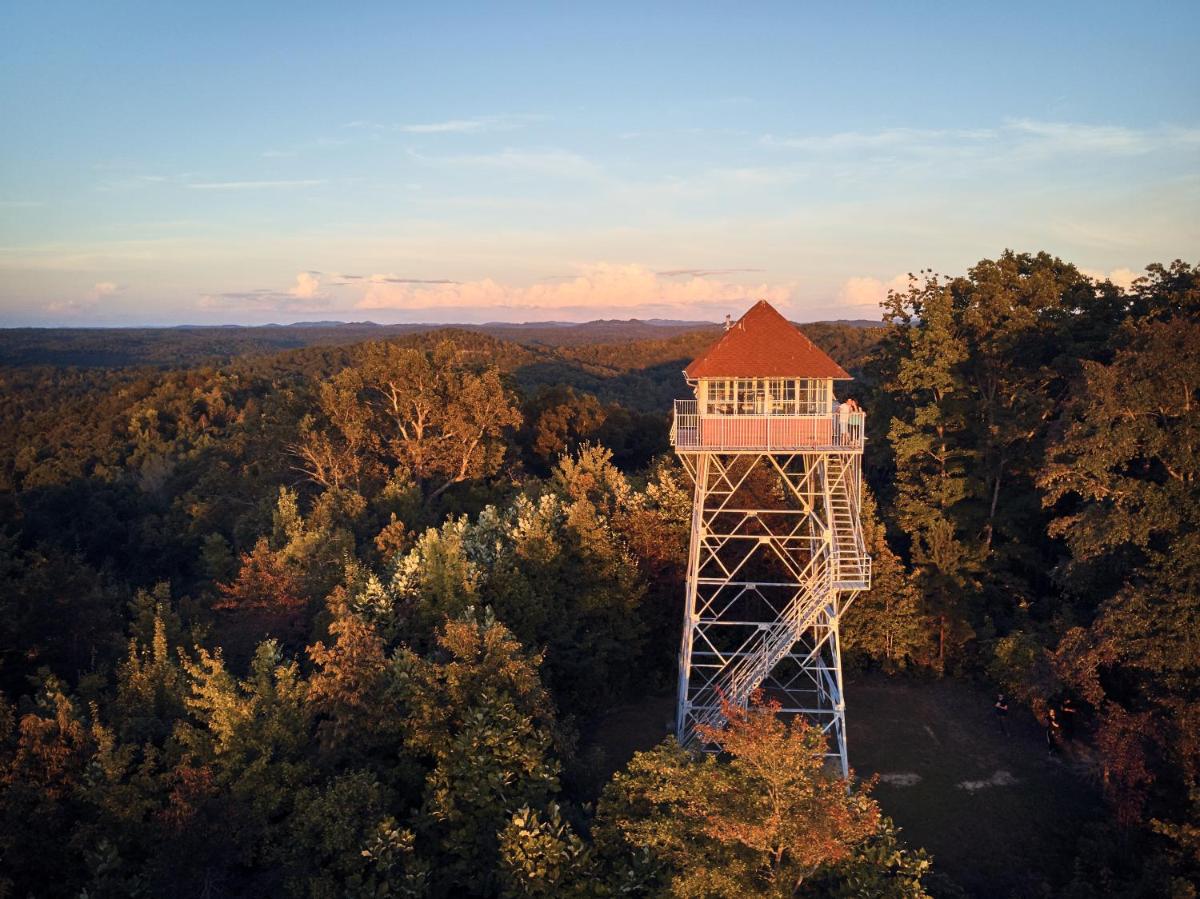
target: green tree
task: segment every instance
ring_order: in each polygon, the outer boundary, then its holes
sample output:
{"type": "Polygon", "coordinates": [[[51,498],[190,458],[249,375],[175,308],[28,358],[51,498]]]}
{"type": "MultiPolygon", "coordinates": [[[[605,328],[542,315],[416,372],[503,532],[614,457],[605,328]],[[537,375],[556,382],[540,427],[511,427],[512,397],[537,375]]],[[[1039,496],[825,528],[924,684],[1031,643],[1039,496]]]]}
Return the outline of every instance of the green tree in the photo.
{"type": "Polygon", "coordinates": [[[539,657],[528,655],[505,627],[491,618],[471,615],[447,622],[438,634],[437,649],[428,659],[404,649],[397,655],[398,691],[406,706],[405,732],[409,750],[430,762],[422,805],[423,824],[417,835],[430,841],[440,861],[433,877],[444,887],[482,895],[494,890],[500,862],[499,834],[515,811],[525,806],[543,808],[558,789],[558,764],[551,754],[555,741],[553,705],[538,676],[539,657]]]}
{"type": "Polygon", "coordinates": [[[584,897],[602,895],[591,847],[580,838],[562,817],[558,805],[551,802],[544,816],[526,806],[514,813],[500,835],[502,897],[584,897]]]}
{"type": "Polygon", "coordinates": [[[414,855],[412,831],[398,827],[387,811],[388,793],[371,774],[361,770],[340,775],[319,787],[303,787],[296,798],[294,813],[288,818],[286,839],[280,839],[280,860],[287,872],[285,885],[291,896],[331,899],[384,896],[413,897],[426,895],[427,866],[414,855]]]}
{"type": "Polygon", "coordinates": [[[844,618],[841,645],[849,657],[861,656],[875,660],[889,671],[900,670],[914,664],[929,664],[931,651],[930,626],[922,608],[921,598],[913,577],[890,547],[884,526],[878,516],[872,491],[865,489],[861,514],[865,545],[872,560],[871,588],[857,597],[844,618]]]}
{"type": "Polygon", "coordinates": [[[561,455],[572,451],[583,441],[594,438],[606,420],[607,412],[594,395],[578,392],[566,384],[540,388],[524,405],[523,415],[527,432],[522,435],[534,458],[543,466],[548,466],[561,455]]]}
{"type": "Polygon", "coordinates": [[[976,455],[969,438],[967,385],[957,367],[967,358],[968,349],[954,322],[954,297],[951,287],[930,274],[922,284],[913,279],[906,293],[892,293],[885,306],[887,320],[898,326],[888,342],[899,359],[894,379],[886,388],[908,400],[892,421],[889,435],[895,457],[897,521],[911,540],[911,553],[921,586],[937,622],[937,659],[940,666],[945,661],[948,642],[961,643],[973,635],[963,607],[963,595],[974,589],[971,577],[977,562],[967,535],[955,519],[954,512],[968,494],[968,471],[976,455]]]}
{"type": "Polygon", "coordinates": [[[1182,800],[1200,784],[1200,761],[1193,738],[1200,716],[1194,685],[1200,681],[1200,611],[1195,602],[1200,586],[1200,322],[1193,313],[1200,271],[1190,270],[1190,281],[1177,266],[1169,279],[1162,270],[1141,284],[1138,305],[1145,315],[1129,323],[1119,337],[1122,345],[1109,363],[1087,362],[1079,388],[1065,411],[1061,436],[1054,442],[1041,482],[1057,515],[1050,530],[1065,539],[1072,555],[1066,574],[1068,586],[1101,592],[1092,621],[1068,631],[1055,651],[1059,675],[1093,707],[1106,789],[1122,822],[1132,825],[1155,813],[1179,827],[1196,809],[1182,800]],[[1106,579],[1094,576],[1097,569],[1110,572],[1106,579]]]}

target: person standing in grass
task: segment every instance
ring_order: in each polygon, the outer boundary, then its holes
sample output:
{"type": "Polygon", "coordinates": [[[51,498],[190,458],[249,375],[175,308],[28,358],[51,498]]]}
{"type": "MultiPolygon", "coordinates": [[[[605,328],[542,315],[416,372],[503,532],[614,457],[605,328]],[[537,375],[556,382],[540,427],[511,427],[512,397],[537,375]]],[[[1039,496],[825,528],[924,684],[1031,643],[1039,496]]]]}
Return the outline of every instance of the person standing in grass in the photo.
{"type": "Polygon", "coordinates": [[[1058,755],[1061,751],[1061,746],[1060,742],[1062,734],[1061,723],[1055,709],[1052,705],[1047,711],[1046,733],[1047,749],[1048,755],[1052,757],[1058,755]]]}
{"type": "Polygon", "coordinates": [[[1008,711],[1008,705],[1003,693],[999,693],[993,706],[994,714],[998,723],[999,728],[1004,736],[1008,737],[1008,731],[1006,722],[1008,711]]]}

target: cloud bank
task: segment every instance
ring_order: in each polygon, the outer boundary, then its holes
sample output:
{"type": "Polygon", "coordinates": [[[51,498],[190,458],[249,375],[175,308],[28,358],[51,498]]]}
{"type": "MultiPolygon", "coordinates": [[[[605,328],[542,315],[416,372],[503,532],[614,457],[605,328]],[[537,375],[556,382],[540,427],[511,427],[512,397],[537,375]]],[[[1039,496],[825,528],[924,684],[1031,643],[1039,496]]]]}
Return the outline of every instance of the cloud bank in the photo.
{"type": "Polygon", "coordinates": [[[796,287],[794,283],[741,284],[695,274],[682,278],[661,273],[637,264],[596,263],[582,266],[578,275],[550,283],[542,282],[527,286],[506,285],[489,278],[464,282],[424,283],[390,277],[373,277],[355,306],[359,309],[384,310],[432,310],[516,308],[530,310],[592,309],[597,311],[645,308],[687,310],[690,306],[703,309],[717,305],[747,303],[761,298],[783,306],[789,306],[796,287]]]}
{"type": "Polygon", "coordinates": [[[904,291],[908,285],[908,274],[899,274],[886,281],[873,277],[865,276],[851,277],[844,282],[838,293],[838,302],[847,307],[857,307],[863,311],[872,310],[877,316],[879,307],[890,291],[904,291]]]}

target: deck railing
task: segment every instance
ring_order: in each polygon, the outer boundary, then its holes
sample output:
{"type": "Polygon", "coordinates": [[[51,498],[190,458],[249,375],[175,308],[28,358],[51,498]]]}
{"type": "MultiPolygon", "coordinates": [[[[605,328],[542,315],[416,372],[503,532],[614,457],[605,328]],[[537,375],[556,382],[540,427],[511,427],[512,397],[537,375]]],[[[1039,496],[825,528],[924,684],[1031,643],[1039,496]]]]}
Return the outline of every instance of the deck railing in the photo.
{"type": "Polygon", "coordinates": [[[797,450],[830,451],[862,450],[864,436],[864,412],[809,414],[737,414],[699,413],[697,400],[675,400],[674,418],[671,430],[671,444],[680,452],[715,452],[790,451],[797,450]]]}

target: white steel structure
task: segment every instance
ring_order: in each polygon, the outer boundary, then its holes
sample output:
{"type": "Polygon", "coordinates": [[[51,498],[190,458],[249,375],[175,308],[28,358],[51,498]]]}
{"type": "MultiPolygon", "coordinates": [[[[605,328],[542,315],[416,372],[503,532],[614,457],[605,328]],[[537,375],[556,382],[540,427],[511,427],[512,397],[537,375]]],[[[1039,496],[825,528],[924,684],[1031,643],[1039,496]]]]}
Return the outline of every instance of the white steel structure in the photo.
{"type": "Polygon", "coordinates": [[[744,706],[756,690],[781,703],[783,712],[805,715],[828,733],[831,757],[848,773],[838,620],[858,592],[869,588],[871,568],[860,525],[863,414],[833,400],[833,381],[849,376],[766,303],[759,303],[728,330],[718,343],[685,371],[697,399],[676,401],[671,444],[695,483],[677,700],[676,733],[681,745],[698,744],[697,725],[723,725],[722,699],[744,706]]]}

